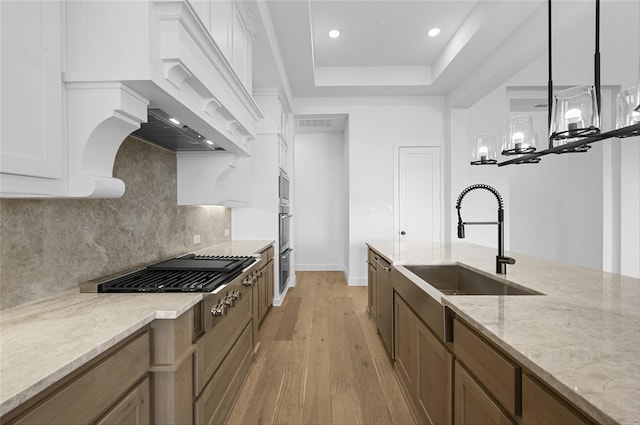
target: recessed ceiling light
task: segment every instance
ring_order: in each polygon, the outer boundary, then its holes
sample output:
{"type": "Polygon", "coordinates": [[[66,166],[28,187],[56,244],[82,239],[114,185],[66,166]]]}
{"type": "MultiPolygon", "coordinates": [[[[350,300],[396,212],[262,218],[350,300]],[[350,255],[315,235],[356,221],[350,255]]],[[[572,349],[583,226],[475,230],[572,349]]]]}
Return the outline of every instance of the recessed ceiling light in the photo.
{"type": "Polygon", "coordinates": [[[214,145],[214,144],[210,139],[209,141],[207,138],[206,143],[210,145],[214,145]]]}
{"type": "Polygon", "coordinates": [[[180,125],[181,124],[180,121],[176,120],[178,119],[173,118],[169,118],[170,121],[176,125],[180,125]]]}
{"type": "Polygon", "coordinates": [[[334,38],[334,39],[339,37],[340,35],[340,31],[333,29],[334,30],[330,30],[328,34],[330,38],[334,38]]]}
{"type": "Polygon", "coordinates": [[[433,37],[435,37],[440,34],[440,29],[436,27],[431,29],[427,32],[428,36],[433,37]]]}

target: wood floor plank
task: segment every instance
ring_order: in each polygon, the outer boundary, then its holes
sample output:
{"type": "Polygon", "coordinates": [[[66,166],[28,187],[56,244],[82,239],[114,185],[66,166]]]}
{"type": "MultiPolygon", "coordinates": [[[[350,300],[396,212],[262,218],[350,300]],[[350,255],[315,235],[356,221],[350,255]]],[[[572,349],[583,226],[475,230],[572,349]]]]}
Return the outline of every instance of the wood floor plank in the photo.
{"type": "Polygon", "coordinates": [[[375,329],[366,314],[367,287],[348,287],[342,272],[297,272],[297,285],[289,291],[282,306],[272,308],[260,327],[262,350],[247,379],[233,409],[228,424],[416,424],[394,374],[393,369],[375,329]]]}
{"type": "Polygon", "coordinates": [[[292,340],[295,327],[298,320],[298,316],[302,299],[301,297],[297,296],[289,298],[289,303],[286,309],[284,309],[284,313],[280,321],[280,324],[276,333],[273,339],[279,341],[292,340]]]}
{"type": "Polygon", "coordinates": [[[349,355],[351,360],[349,365],[354,372],[356,391],[359,396],[362,413],[362,423],[369,424],[391,424],[390,414],[384,399],[384,393],[379,381],[372,356],[367,345],[363,331],[356,314],[352,298],[339,298],[336,303],[341,304],[345,326],[349,340],[348,345],[349,355]]]}
{"type": "Polygon", "coordinates": [[[363,413],[359,395],[355,383],[355,374],[351,362],[349,347],[349,338],[352,336],[347,334],[341,300],[342,298],[332,297],[328,309],[329,337],[330,374],[331,380],[332,412],[333,423],[342,424],[357,424],[362,422],[363,413]]]}

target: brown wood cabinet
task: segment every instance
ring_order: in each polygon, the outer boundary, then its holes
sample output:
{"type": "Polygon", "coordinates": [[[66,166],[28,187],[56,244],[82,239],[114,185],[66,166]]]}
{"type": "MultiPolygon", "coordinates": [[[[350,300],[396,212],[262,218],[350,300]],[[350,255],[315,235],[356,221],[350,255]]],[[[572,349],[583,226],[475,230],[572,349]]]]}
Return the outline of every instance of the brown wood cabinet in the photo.
{"type": "Polygon", "coordinates": [[[151,423],[150,419],[149,378],[146,378],[133,389],[105,415],[95,425],[138,425],[151,423]]]}
{"type": "Polygon", "coordinates": [[[394,322],[395,344],[395,367],[404,380],[410,392],[414,395],[418,394],[419,374],[418,376],[419,360],[419,337],[417,329],[418,321],[414,313],[402,298],[397,294],[395,294],[394,301],[394,310],[395,318],[394,322]]]}
{"type": "Polygon", "coordinates": [[[260,324],[266,315],[273,302],[274,286],[274,277],[273,262],[274,248],[271,247],[259,253],[262,257],[260,265],[258,267],[258,271],[255,294],[257,302],[258,324],[260,324]]]}
{"type": "Polygon", "coordinates": [[[452,420],[453,365],[454,359],[452,355],[427,327],[418,322],[417,330],[418,334],[419,371],[418,376],[418,396],[419,408],[423,411],[431,425],[450,424],[452,420]]]}
{"type": "Polygon", "coordinates": [[[524,374],[522,381],[522,425],[584,425],[592,423],[559,397],[553,392],[533,377],[524,374]]]}
{"type": "Polygon", "coordinates": [[[11,424],[59,424],[64,425],[93,423],[108,417],[115,423],[128,417],[135,421],[129,423],[143,424],[150,423],[150,404],[147,374],[149,366],[150,352],[150,341],[148,329],[142,333],[138,333],[94,360],[80,370],[74,373],[32,400],[2,418],[2,423],[11,424]]]}
{"type": "Polygon", "coordinates": [[[197,346],[193,342],[193,330],[197,315],[195,308],[191,308],[176,319],[155,320],[152,324],[152,363],[150,368],[152,393],[154,412],[153,423],[158,424],[171,424],[175,423],[188,424],[192,423],[193,419],[194,378],[193,361],[193,353],[197,346]]]}
{"type": "MultiPolygon", "coordinates": [[[[415,414],[423,423],[435,425],[461,424],[582,425],[595,423],[586,414],[542,383],[532,372],[524,371],[520,363],[457,315],[430,296],[402,274],[401,270],[393,268],[390,276],[394,293],[393,312],[395,370],[415,414]]],[[[369,249],[369,306],[370,314],[376,303],[380,311],[380,300],[371,286],[378,284],[380,265],[375,262],[375,253],[369,249]]]]}
{"type": "Polygon", "coordinates": [[[369,248],[368,255],[368,309],[369,317],[375,324],[377,312],[377,266],[374,260],[376,254],[369,248]]]}
{"type": "Polygon", "coordinates": [[[498,350],[487,342],[467,325],[456,318],[453,325],[453,340],[454,352],[457,360],[463,363],[467,368],[512,417],[519,416],[521,412],[521,368],[498,350]]]}
{"type": "Polygon", "coordinates": [[[384,258],[376,255],[374,260],[377,264],[376,271],[376,326],[389,357],[393,361],[394,356],[393,337],[393,313],[394,303],[393,296],[394,292],[391,280],[391,266],[384,258]]]}
{"type": "Polygon", "coordinates": [[[450,424],[452,420],[452,397],[453,357],[444,345],[419,318],[397,292],[394,296],[395,324],[395,366],[397,371],[404,383],[414,404],[417,408],[422,419],[425,423],[435,425],[450,424]]]}
{"type": "Polygon", "coordinates": [[[455,365],[455,386],[454,423],[457,425],[485,425],[489,424],[500,425],[513,425],[515,424],[502,410],[499,406],[467,371],[456,360],[455,365]]]}
{"type": "Polygon", "coordinates": [[[251,323],[247,325],[224,360],[194,403],[195,423],[199,425],[210,424],[220,424],[226,421],[251,365],[252,357],[251,334],[251,323]]]}

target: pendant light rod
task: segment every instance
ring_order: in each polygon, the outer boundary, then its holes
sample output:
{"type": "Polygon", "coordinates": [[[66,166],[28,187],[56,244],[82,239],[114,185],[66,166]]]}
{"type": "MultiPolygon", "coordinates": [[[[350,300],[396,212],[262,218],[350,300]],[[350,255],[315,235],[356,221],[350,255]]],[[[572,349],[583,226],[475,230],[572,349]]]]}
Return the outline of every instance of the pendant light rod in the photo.
{"type": "Polygon", "coordinates": [[[594,78],[595,92],[597,105],[597,109],[598,117],[600,117],[601,109],[601,92],[600,69],[600,0],[595,0],[595,45],[594,68],[594,78]]]}
{"type": "Polygon", "coordinates": [[[553,92],[552,69],[552,11],[551,0],[548,0],[548,101],[547,105],[548,111],[548,132],[547,130],[549,148],[553,148],[553,142],[550,136],[551,132],[552,108],[553,92]]]}

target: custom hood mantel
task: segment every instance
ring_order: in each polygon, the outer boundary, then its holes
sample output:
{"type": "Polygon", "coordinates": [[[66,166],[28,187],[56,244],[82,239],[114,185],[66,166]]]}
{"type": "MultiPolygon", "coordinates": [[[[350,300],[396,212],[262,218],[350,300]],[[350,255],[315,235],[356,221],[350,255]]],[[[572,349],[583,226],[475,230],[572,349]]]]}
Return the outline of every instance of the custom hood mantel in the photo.
{"type": "MultiPolygon", "coordinates": [[[[42,26],[54,26],[58,39],[50,39],[60,47],[56,53],[60,71],[46,75],[61,94],[56,128],[62,154],[52,178],[20,179],[22,170],[12,171],[3,178],[2,195],[9,197],[120,197],[125,191],[124,183],[112,175],[115,156],[124,139],[148,120],[148,109],[159,109],[173,116],[180,117],[181,122],[215,144],[212,150],[238,157],[250,157],[256,124],[262,114],[247,88],[251,88],[251,60],[253,36],[253,23],[240,2],[202,2],[195,6],[186,0],[98,1],[69,1],[61,0],[45,7],[55,9],[56,16],[49,14],[42,26]],[[221,27],[233,37],[213,39],[221,27]],[[213,12],[213,7],[227,7],[227,15],[213,12]],[[226,16],[224,23],[220,16],[226,16]]],[[[53,120],[52,115],[36,116],[32,119],[53,120]]],[[[38,145],[45,146],[50,133],[38,145]]],[[[47,60],[47,50],[43,47],[43,57],[47,60]]]]}

